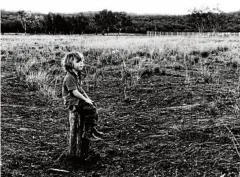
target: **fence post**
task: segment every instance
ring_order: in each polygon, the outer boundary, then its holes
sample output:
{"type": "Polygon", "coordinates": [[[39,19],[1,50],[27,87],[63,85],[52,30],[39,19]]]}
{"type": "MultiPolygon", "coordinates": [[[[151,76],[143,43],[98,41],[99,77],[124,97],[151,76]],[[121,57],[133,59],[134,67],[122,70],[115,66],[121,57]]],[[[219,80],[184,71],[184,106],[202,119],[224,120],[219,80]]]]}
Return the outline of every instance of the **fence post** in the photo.
{"type": "Polygon", "coordinates": [[[159,36],[182,36],[189,37],[187,36],[193,37],[191,36],[195,37],[199,36],[203,37],[207,37],[220,36],[218,37],[232,36],[236,37],[239,36],[240,38],[240,32],[206,32],[202,33],[196,32],[163,32],[159,31],[161,32],[153,31],[147,31],[147,36],[156,36],[154,37],[159,36]]]}

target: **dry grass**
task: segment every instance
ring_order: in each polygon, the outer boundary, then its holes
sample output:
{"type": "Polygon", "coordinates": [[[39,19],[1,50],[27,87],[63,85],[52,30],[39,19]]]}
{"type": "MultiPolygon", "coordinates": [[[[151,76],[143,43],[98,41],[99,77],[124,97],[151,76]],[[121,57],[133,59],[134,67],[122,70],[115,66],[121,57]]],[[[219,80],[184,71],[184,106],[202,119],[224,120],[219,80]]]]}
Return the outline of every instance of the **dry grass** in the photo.
{"type": "Polygon", "coordinates": [[[110,66],[110,71],[113,70],[112,65],[120,66],[116,69],[121,71],[122,75],[123,85],[135,86],[143,75],[150,75],[155,73],[166,74],[166,68],[173,68],[177,70],[185,69],[186,73],[186,83],[190,82],[190,75],[187,70],[200,62],[200,70],[206,82],[210,82],[214,80],[218,72],[217,70],[211,72],[209,68],[209,56],[214,60],[230,63],[237,67],[240,56],[239,40],[234,38],[196,38],[174,37],[166,37],[162,38],[158,37],[117,37],[95,36],[8,36],[4,35],[2,40],[7,42],[2,42],[2,55],[8,59],[8,54],[12,52],[17,59],[16,65],[17,73],[25,76],[30,86],[35,86],[36,82],[39,89],[44,92],[44,95],[51,95],[51,97],[56,97],[56,89],[57,85],[53,83],[59,83],[59,77],[61,81],[61,76],[56,77],[59,72],[53,74],[49,73],[52,68],[52,64],[46,65],[48,61],[53,60],[59,62],[64,53],[71,50],[75,50],[82,51],[87,57],[87,62],[94,66],[97,73],[86,73],[87,76],[86,81],[91,87],[91,82],[97,83],[99,73],[107,67],[105,66],[110,66]],[[134,59],[136,63],[130,63],[134,59]]]}

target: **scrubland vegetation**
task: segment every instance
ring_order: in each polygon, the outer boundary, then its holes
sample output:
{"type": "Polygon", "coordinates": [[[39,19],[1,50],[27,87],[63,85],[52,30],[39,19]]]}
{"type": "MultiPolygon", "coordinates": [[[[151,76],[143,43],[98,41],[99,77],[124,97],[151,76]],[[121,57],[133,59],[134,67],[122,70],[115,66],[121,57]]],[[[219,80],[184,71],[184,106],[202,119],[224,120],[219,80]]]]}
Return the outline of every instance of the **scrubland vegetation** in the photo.
{"type": "Polygon", "coordinates": [[[87,82],[95,81],[95,87],[99,79],[104,79],[103,74],[110,72],[123,80],[126,78],[136,83],[145,74],[166,74],[166,71],[172,72],[171,67],[174,71],[181,70],[185,70],[188,77],[190,77],[188,70],[195,68],[205,77],[214,77],[219,71],[217,65],[213,65],[214,62],[221,63],[228,65],[233,65],[237,70],[239,63],[239,40],[231,39],[211,38],[213,39],[199,38],[171,37],[154,38],[150,37],[101,37],[95,36],[89,37],[69,36],[52,37],[44,36],[46,37],[37,36],[29,37],[16,36],[4,38],[8,43],[3,44],[2,56],[2,60],[8,60],[14,57],[14,62],[16,69],[18,75],[23,75],[31,88],[37,86],[47,96],[51,96],[55,98],[59,95],[57,87],[61,85],[62,78],[64,75],[61,68],[60,61],[66,52],[74,50],[83,52],[86,57],[87,66],[85,72],[87,78],[87,82]],[[211,73],[208,66],[212,63],[213,73],[211,73]],[[8,44],[11,41],[11,45],[8,44]]]}
{"type": "Polygon", "coordinates": [[[228,37],[224,38],[172,37],[157,37],[83,36],[12,36],[4,35],[1,40],[2,84],[2,173],[11,176],[30,176],[35,175],[44,176],[65,175],[60,172],[49,171],[50,167],[68,170],[68,175],[103,176],[223,176],[239,175],[239,138],[240,127],[239,123],[240,97],[240,38],[228,37]],[[98,104],[100,116],[100,129],[106,133],[105,141],[97,143],[92,143],[92,149],[99,154],[96,158],[76,167],[69,163],[56,160],[67,147],[68,125],[67,112],[62,104],[61,93],[61,86],[64,75],[60,62],[65,53],[72,50],[81,51],[85,55],[86,65],[83,73],[84,79],[84,87],[98,104]],[[15,94],[20,94],[13,99],[15,94]]]}

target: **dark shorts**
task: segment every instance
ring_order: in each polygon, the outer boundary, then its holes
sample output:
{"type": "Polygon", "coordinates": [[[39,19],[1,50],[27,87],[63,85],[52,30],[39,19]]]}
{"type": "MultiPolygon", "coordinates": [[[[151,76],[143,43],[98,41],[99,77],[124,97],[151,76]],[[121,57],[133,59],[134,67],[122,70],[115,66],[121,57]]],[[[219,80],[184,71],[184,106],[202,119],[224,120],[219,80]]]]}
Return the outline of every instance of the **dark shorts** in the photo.
{"type": "Polygon", "coordinates": [[[78,105],[69,105],[69,107],[68,107],[71,112],[77,112],[84,118],[84,122],[87,124],[90,124],[95,125],[98,120],[98,114],[97,110],[96,105],[92,105],[87,103],[82,103],[78,105]]]}

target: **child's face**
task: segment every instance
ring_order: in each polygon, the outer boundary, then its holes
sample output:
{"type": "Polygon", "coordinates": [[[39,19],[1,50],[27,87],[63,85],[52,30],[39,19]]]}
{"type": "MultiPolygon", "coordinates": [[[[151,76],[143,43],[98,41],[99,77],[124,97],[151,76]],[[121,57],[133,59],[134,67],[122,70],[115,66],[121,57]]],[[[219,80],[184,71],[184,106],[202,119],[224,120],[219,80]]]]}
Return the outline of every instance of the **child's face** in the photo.
{"type": "Polygon", "coordinates": [[[75,70],[78,71],[82,71],[84,66],[84,57],[81,53],[80,58],[81,56],[81,60],[79,60],[76,58],[74,58],[73,65],[75,70]]]}

